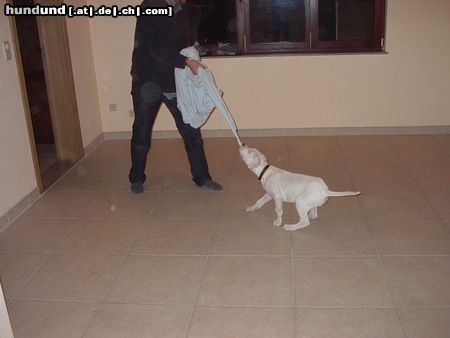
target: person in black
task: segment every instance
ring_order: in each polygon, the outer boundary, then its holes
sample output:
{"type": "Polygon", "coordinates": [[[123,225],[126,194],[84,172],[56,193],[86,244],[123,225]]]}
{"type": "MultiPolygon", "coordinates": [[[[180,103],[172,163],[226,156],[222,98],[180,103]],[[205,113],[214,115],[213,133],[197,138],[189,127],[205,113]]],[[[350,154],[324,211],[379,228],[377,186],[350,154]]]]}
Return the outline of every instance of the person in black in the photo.
{"type": "Polygon", "coordinates": [[[153,7],[151,8],[173,6],[173,16],[141,16],[137,18],[131,71],[132,81],[132,97],[135,116],[132,130],[131,149],[132,164],[129,175],[131,190],[135,193],[143,193],[143,184],[146,179],[145,171],[147,155],[150,149],[152,129],[158,112],[162,102],[168,107],[175,121],[178,130],[183,139],[194,183],[198,186],[204,186],[211,190],[216,191],[222,190],[221,185],[213,181],[210,175],[203,147],[203,141],[200,129],[196,129],[183,122],[181,112],[177,109],[177,104],[174,73],[175,68],[183,68],[187,65],[195,75],[198,67],[202,67],[201,63],[183,56],[179,52],[189,45],[189,25],[188,14],[183,7],[187,0],[144,0],[141,5],[142,8],[153,7]]]}

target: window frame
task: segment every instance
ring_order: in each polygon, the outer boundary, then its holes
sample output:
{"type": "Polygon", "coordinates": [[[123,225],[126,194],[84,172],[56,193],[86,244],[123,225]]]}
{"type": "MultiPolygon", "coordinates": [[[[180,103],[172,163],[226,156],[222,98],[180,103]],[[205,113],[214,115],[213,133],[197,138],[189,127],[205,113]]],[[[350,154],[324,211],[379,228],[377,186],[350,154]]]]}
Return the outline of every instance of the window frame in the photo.
{"type": "MultiPolygon", "coordinates": [[[[241,2],[243,5],[243,11],[244,29],[243,36],[238,36],[238,41],[242,39],[242,46],[239,48],[247,54],[260,53],[283,53],[302,52],[304,53],[308,51],[310,43],[308,37],[310,34],[310,15],[308,15],[309,11],[309,0],[305,0],[305,42],[286,42],[256,43],[251,43],[250,13],[250,0],[236,0],[237,2],[241,2]]],[[[236,9],[238,8],[238,4],[236,4],[236,9]]]]}
{"type": "Polygon", "coordinates": [[[374,35],[372,39],[362,40],[351,40],[329,41],[323,41],[319,40],[319,24],[318,20],[319,14],[319,0],[310,0],[311,4],[310,14],[311,20],[311,52],[336,52],[334,53],[343,52],[384,52],[385,13],[385,0],[375,0],[374,25],[374,35]]]}
{"type": "Polygon", "coordinates": [[[305,42],[291,42],[251,43],[250,16],[250,0],[235,0],[236,8],[237,40],[237,44],[241,52],[239,55],[284,54],[310,54],[321,53],[328,54],[351,53],[381,53],[385,52],[385,44],[386,0],[375,0],[374,25],[374,35],[372,39],[362,40],[319,41],[319,0],[305,0],[305,42]]]}

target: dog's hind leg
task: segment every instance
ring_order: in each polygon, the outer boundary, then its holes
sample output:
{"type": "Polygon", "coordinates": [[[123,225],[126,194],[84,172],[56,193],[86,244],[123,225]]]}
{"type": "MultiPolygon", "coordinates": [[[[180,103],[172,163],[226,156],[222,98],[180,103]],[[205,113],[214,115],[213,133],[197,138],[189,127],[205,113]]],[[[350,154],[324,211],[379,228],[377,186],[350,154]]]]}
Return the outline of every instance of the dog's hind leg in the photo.
{"type": "Polygon", "coordinates": [[[281,226],[282,222],[282,217],[283,213],[282,204],[283,203],[282,199],[274,197],[275,207],[275,209],[277,217],[274,222],[273,224],[278,227],[281,226]]]}
{"type": "Polygon", "coordinates": [[[317,209],[319,208],[317,207],[315,207],[311,209],[308,214],[311,219],[317,219],[318,215],[317,209]]]}
{"type": "Polygon", "coordinates": [[[253,206],[250,206],[246,207],[246,211],[249,212],[254,211],[259,209],[271,200],[272,200],[272,196],[270,194],[266,193],[265,195],[258,200],[256,202],[253,206]]]}
{"type": "Polygon", "coordinates": [[[298,223],[296,224],[288,224],[284,225],[283,229],[285,230],[292,231],[303,228],[307,227],[310,224],[308,216],[308,213],[311,208],[305,207],[307,206],[302,205],[300,197],[299,199],[297,199],[295,203],[296,207],[299,217],[300,218],[298,223]]]}

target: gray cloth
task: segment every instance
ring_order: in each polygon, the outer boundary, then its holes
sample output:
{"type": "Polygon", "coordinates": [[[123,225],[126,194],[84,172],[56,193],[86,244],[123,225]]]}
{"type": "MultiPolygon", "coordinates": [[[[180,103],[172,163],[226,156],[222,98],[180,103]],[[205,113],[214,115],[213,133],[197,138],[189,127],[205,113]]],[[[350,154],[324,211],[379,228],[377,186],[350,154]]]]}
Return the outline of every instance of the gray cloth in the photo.
{"type": "MultiPolygon", "coordinates": [[[[222,92],[216,85],[212,74],[209,69],[199,67],[197,75],[193,74],[187,66],[183,69],[175,68],[175,78],[177,94],[177,105],[182,114],[183,122],[190,125],[194,128],[200,128],[208,119],[212,110],[216,107],[230,127],[240,146],[243,145],[238,135],[236,124],[228,108],[222,98],[222,92]]],[[[186,57],[190,57],[195,60],[199,61],[200,59],[198,52],[195,47],[186,47],[179,53],[186,57]]]]}
{"type": "Polygon", "coordinates": [[[172,92],[174,93],[163,93],[164,96],[169,100],[171,100],[177,97],[177,96],[176,92],[172,92]]]}

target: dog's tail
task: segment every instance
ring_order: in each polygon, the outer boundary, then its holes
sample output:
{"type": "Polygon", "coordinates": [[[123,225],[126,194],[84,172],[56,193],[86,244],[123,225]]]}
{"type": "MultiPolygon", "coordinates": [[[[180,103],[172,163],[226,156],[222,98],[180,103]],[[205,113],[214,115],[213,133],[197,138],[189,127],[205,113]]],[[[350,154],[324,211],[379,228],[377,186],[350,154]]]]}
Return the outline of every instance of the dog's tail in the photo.
{"type": "Polygon", "coordinates": [[[338,192],[328,190],[328,196],[333,197],[351,196],[355,196],[360,195],[360,193],[359,191],[357,192],[348,191],[338,192]]]}

